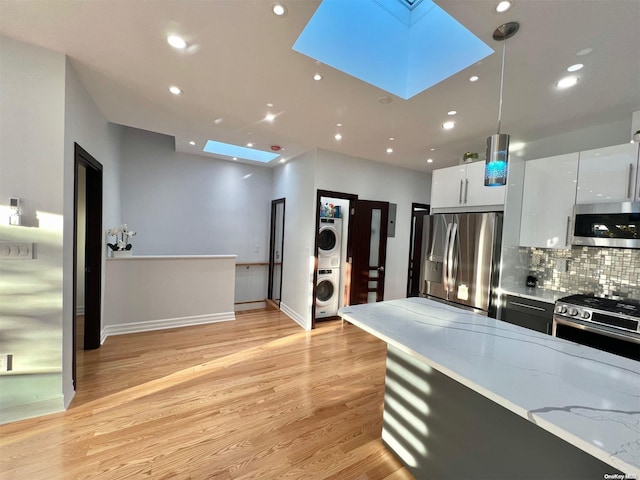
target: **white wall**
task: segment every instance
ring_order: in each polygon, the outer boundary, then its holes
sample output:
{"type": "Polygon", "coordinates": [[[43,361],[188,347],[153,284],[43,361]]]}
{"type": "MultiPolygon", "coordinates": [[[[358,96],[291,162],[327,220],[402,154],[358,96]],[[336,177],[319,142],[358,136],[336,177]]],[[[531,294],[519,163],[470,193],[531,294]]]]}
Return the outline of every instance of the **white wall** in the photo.
{"type": "Polygon", "coordinates": [[[315,189],[334,191],[359,195],[359,199],[383,201],[397,204],[397,213],[395,237],[387,239],[387,250],[385,288],[384,299],[388,300],[406,297],[412,206],[412,202],[429,204],[430,200],[431,184],[431,174],[396,167],[389,165],[318,149],[315,161],[315,189]]]}
{"type": "Polygon", "coordinates": [[[554,136],[546,137],[526,143],[522,150],[510,154],[525,160],[529,160],[604,147],[626,143],[630,141],[629,133],[631,128],[631,115],[623,115],[616,121],[554,136]]]}
{"type": "Polygon", "coordinates": [[[314,163],[316,154],[314,150],[301,155],[279,167],[274,171],[273,199],[285,198],[285,222],[281,309],[305,328],[310,330],[311,326],[312,285],[314,262],[315,222],[315,204],[316,196],[314,184],[314,163]]]}
{"type": "MultiPolygon", "coordinates": [[[[66,87],[62,93],[65,101],[64,144],[64,312],[63,335],[63,388],[65,405],[69,404],[74,394],[72,378],[73,344],[73,275],[73,231],[75,142],[79,145],[103,165],[103,226],[119,222],[120,208],[119,173],[121,127],[109,123],[99,110],[81,83],[69,60],[66,60],[66,87]]],[[[103,254],[102,265],[102,285],[105,285],[105,257],[103,254]]],[[[104,313],[104,289],[103,287],[102,309],[104,313]]]]}
{"type": "Polygon", "coordinates": [[[429,203],[431,175],[322,150],[314,150],[304,154],[275,170],[273,198],[286,198],[286,204],[282,303],[284,311],[295,318],[306,328],[311,327],[311,317],[313,277],[316,206],[316,193],[318,189],[344,193],[357,194],[360,199],[386,201],[397,204],[396,237],[388,238],[385,289],[385,300],[406,297],[406,289],[412,202],[429,203]]]}
{"type": "Polygon", "coordinates": [[[126,127],[123,134],[121,183],[122,195],[122,221],[138,234],[132,239],[133,255],[212,255],[235,254],[238,262],[267,262],[268,257],[271,193],[273,173],[271,169],[203,157],[175,151],[173,137],[126,127]]]}
{"type": "Polygon", "coordinates": [[[63,263],[64,101],[65,56],[6,38],[0,38],[0,177],[0,240],[37,243],[37,258],[32,260],[0,260],[0,353],[13,353],[14,373],[0,375],[0,404],[1,422],[21,417],[22,405],[32,405],[26,416],[60,410],[63,406],[62,383],[63,263]],[[20,197],[23,202],[23,226],[9,226],[7,220],[9,197],[20,197]],[[12,396],[16,382],[20,384],[19,397],[12,396]]]}

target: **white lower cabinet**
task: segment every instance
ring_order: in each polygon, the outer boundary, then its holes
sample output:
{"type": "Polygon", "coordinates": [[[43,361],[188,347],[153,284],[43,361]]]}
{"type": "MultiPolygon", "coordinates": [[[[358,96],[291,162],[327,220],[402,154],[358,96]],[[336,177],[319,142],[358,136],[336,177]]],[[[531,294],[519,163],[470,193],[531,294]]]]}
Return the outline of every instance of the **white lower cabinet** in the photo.
{"type": "Polygon", "coordinates": [[[483,206],[502,207],[504,203],[506,187],[485,187],[484,182],[484,172],[485,162],[474,162],[474,163],[434,170],[432,174],[431,209],[444,208],[474,207],[483,206]]]}
{"type": "Polygon", "coordinates": [[[578,183],[576,202],[578,204],[602,203],[636,201],[640,196],[637,191],[638,161],[638,143],[628,143],[619,145],[580,152],[578,183]]]}
{"type": "Polygon", "coordinates": [[[520,245],[528,247],[549,248],[570,248],[571,225],[576,194],[576,186],[578,174],[579,152],[527,161],[525,165],[525,175],[523,192],[522,213],[520,231],[520,245]]]}

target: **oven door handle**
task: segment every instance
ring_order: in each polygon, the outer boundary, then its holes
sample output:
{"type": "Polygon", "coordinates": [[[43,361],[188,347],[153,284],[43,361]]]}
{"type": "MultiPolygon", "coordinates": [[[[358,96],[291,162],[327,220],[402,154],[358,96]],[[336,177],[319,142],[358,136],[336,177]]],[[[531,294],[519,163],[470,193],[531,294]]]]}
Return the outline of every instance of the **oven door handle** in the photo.
{"type": "Polygon", "coordinates": [[[619,332],[612,328],[600,325],[596,326],[578,319],[574,319],[568,320],[554,315],[553,320],[552,336],[557,337],[557,326],[558,324],[567,326],[573,328],[581,329],[590,332],[633,343],[640,344],[640,337],[628,335],[621,331],[619,332]]]}

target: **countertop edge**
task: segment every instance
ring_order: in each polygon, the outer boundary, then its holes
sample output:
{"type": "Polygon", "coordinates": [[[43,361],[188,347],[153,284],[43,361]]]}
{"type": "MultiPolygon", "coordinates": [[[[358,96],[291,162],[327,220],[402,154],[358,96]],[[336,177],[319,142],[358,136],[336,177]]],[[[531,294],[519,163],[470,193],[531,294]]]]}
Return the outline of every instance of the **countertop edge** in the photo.
{"type": "Polygon", "coordinates": [[[108,257],[107,260],[118,260],[116,261],[125,260],[152,260],[175,259],[181,260],[183,259],[187,260],[196,259],[236,259],[238,255],[154,255],[149,256],[135,256],[113,257],[108,257]]]}

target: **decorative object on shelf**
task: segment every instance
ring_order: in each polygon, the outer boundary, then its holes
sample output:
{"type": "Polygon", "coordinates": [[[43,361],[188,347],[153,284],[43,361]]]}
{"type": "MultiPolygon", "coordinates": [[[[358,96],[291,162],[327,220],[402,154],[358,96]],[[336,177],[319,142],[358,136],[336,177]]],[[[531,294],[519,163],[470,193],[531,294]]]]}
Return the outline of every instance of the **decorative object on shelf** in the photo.
{"type": "Polygon", "coordinates": [[[634,133],[633,138],[633,142],[638,143],[640,143],[640,130],[638,130],[634,133]]]}
{"type": "Polygon", "coordinates": [[[116,241],[113,243],[107,243],[107,245],[110,249],[112,253],[112,257],[132,256],[132,245],[130,242],[130,238],[136,235],[136,231],[129,230],[127,224],[123,224],[118,227],[112,227],[107,230],[107,237],[114,236],[116,241]]]}
{"type": "Polygon", "coordinates": [[[502,60],[499,105],[497,133],[487,138],[486,162],[485,171],[485,186],[501,186],[506,185],[507,180],[508,164],[509,134],[500,134],[503,91],[505,58],[506,54],[506,40],[514,35],[519,29],[519,24],[516,22],[508,22],[498,27],[493,34],[493,39],[497,41],[503,41],[503,51],[502,60]]]}
{"type": "Polygon", "coordinates": [[[471,163],[477,160],[478,158],[478,153],[476,152],[467,152],[463,155],[462,162],[463,163],[471,163]]]}

